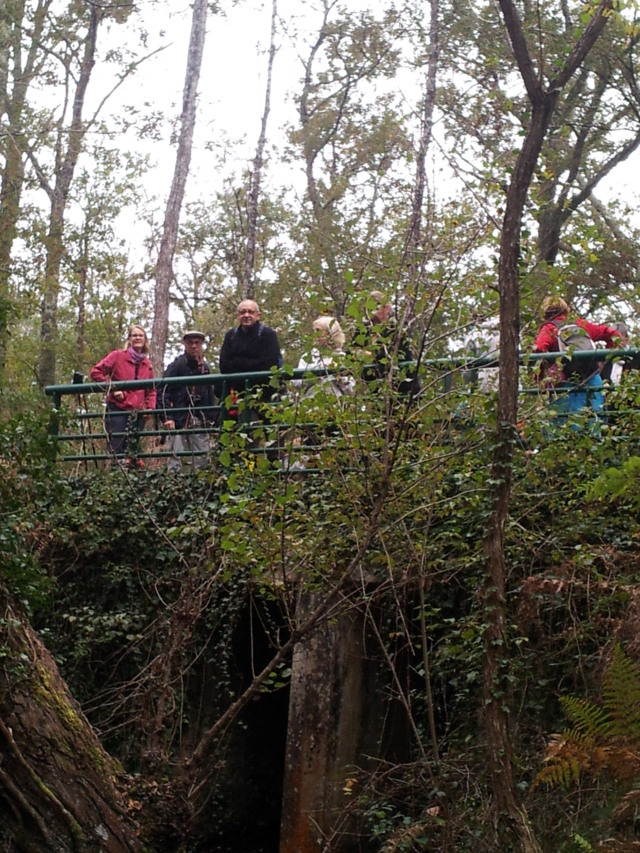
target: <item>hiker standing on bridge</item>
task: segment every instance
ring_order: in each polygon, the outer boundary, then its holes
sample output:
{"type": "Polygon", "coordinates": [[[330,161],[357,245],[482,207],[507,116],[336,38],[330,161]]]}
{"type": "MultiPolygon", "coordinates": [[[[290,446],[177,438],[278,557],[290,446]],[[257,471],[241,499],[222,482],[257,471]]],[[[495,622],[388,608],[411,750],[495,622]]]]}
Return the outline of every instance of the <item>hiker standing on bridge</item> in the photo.
{"type": "MultiPolygon", "coordinates": [[[[364,321],[364,334],[357,332],[354,341],[371,360],[371,365],[364,369],[363,376],[367,383],[382,379],[389,375],[393,361],[399,363],[415,361],[408,337],[398,324],[392,304],[382,291],[374,290],[369,295],[369,299],[375,301],[376,307],[369,319],[364,321]]],[[[403,395],[417,395],[420,390],[420,382],[413,367],[402,369],[400,382],[396,384],[398,392],[403,395]]]]}
{"type": "MultiPolygon", "coordinates": [[[[194,470],[207,465],[210,446],[210,438],[207,429],[216,418],[214,386],[205,384],[190,385],[186,381],[184,385],[163,385],[159,388],[158,395],[160,418],[166,430],[177,431],[170,437],[169,448],[173,455],[168,458],[167,466],[169,471],[178,470],[182,467],[182,454],[186,449],[192,453],[191,463],[194,470]]],[[[202,331],[190,330],[183,334],[184,353],[177,357],[164,371],[163,377],[192,377],[211,373],[209,366],[203,355],[205,335],[202,331]]]]}
{"type": "MultiPolygon", "coordinates": [[[[566,301],[559,297],[549,296],[543,301],[542,308],[544,319],[535,341],[534,351],[539,353],[595,350],[594,341],[604,341],[608,349],[626,346],[626,340],[616,328],[603,324],[596,324],[582,318],[569,320],[569,307],[566,301]]],[[[586,359],[567,359],[561,368],[543,365],[542,376],[547,375],[555,387],[564,391],[554,403],[553,407],[564,416],[588,407],[597,413],[604,407],[604,396],[601,391],[600,363],[586,359]]]]}
{"type": "MultiPolygon", "coordinates": [[[[274,330],[260,322],[260,311],[257,303],[250,299],[243,299],[238,306],[237,313],[239,325],[231,329],[226,333],[220,353],[219,366],[221,374],[249,373],[263,371],[270,371],[272,367],[282,366],[282,358],[277,334],[274,330]]],[[[274,390],[267,379],[250,382],[251,387],[263,387],[262,399],[267,402],[271,397],[274,390]]],[[[228,391],[233,398],[244,389],[243,384],[237,381],[232,383],[228,391]]]]}
{"type": "MultiPolygon", "coordinates": [[[[297,366],[298,370],[338,369],[345,355],[344,348],[346,338],[338,321],[332,317],[324,315],[316,318],[313,322],[313,331],[315,335],[314,345],[310,352],[305,354],[301,357],[297,366]]],[[[353,395],[355,384],[353,377],[335,373],[331,375],[321,376],[311,382],[299,379],[292,382],[293,388],[304,389],[303,397],[312,398],[321,387],[329,391],[337,398],[353,395]]]]}
{"type": "Polygon", "coordinates": [[[153,368],[148,357],[149,343],[145,330],[140,325],[134,325],[130,328],[127,341],[123,349],[112,351],[94,366],[89,373],[92,381],[107,384],[108,389],[105,419],[105,429],[107,433],[107,451],[117,457],[122,457],[127,449],[128,440],[133,432],[139,428],[139,411],[155,409],[156,403],[156,392],[154,388],[127,390],[113,390],[109,387],[112,382],[131,380],[153,379],[153,368]]]}

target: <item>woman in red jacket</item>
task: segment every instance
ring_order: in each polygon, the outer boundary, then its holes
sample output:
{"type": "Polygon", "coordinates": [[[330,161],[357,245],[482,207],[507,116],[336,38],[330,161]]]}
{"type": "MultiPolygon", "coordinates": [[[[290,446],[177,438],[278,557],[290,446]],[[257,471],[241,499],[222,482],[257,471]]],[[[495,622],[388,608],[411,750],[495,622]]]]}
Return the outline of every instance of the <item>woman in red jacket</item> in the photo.
{"type": "MultiPolygon", "coordinates": [[[[111,382],[130,380],[153,379],[153,370],[148,357],[149,343],[145,330],[140,325],[135,325],[130,328],[126,345],[123,349],[112,351],[93,367],[90,372],[90,378],[95,382],[105,383],[109,386],[111,382]]],[[[145,409],[154,409],[156,405],[156,392],[154,388],[127,390],[111,390],[108,386],[105,426],[108,435],[107,450],[115,456],[122,456],[126,448],[131,415],[145,409]]]]}
{"type": "MultiPolygon", "coordinates": [[[[540,353],[560,351],[558,336],[559,329],[567,322],[569,307],[564,299],[557,297],[547,297],[543,302],[542,309],[544,317],[544,321],[539,330],[534,345],[534,351],[540,353]]],[[[616,328],[603,324],[596,324],[582,318],[571,321],[583,329],[593,341],[600,341],[605,342],[608,349],[624,344],[623,336],[616,328]]],[[[567,380],[569,377],[563,375],[562,379],[567,380]]]]}
{"type": "MultiPolygon", "coordinates": [[[[596,413],[600,412],[604,406],[604,396],[601,390],[603,384],[600,375],[600,366],[581,362],[586,372],[581,375],[572,374],[571,362],[567,361],[560,370],[555,364],[550,366],[542,365],[541,377],[548,376],[553,386],[562,390],[561,395],[554,402],[554,409],[564,416],[578,412],[583,409],[590,408],[596,413]]],[[[596,324],[582,318],[568,321],[569,307],[563,298],[549,296],[543,301],[542,308],[544,319],[535,340],[534,351],[539,353],[552,352],[560,352],[559,334],[561,329],[570,325],[576,326],[583,330],[593,342],[602,341],[609,350],[625,345],[626,341],[616,328],[603,324],[596,324]]]]}

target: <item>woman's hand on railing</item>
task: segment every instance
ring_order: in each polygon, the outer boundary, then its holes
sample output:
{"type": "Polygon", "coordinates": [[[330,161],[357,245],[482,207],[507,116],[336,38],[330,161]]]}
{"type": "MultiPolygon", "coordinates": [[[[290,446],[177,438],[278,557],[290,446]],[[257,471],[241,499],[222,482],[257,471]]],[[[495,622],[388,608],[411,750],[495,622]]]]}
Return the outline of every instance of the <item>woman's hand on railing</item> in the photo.
{"type": "Polygon", "coordinates": [[[164,425],[165,429],[171,430],[175,429],[175,422],[172,420],[165,420],[164,425]]]}

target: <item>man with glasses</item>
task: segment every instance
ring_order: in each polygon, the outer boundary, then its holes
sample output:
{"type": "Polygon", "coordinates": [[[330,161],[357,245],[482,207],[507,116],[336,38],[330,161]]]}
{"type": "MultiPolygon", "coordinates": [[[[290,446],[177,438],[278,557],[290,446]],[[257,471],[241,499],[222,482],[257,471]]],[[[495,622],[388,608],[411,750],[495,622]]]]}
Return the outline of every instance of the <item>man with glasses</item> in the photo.
{"type": "MultiPolygon", "coordinates": [[[[169,448],[173,455],[168,458],[167,466],[169,471],[181,470],[183,457],[188,459],[195,470],[207,465],[210,446],[209,434],[205,430],[214,422],[216,417],[214,389],[212,385],[198,384],[189,385],[187,381],[184,385],[161,386],[158,391],[158,408],[160,412],[160,418],[166,430],[173,431],[169,441],[169,448]],[[185,457],[181,454],[188,450],[192,456],[185,457]]],[[[210,373],[210,368],[203,355],[205,335],[202,331],[190,330],[183,334],[184,353],[174,360],[164,372],[164,377],[192,377],[210,373]]]]}
{"type": "MultiPolygon", "coordinates": [[[[278,338],[274,330],[260,322],[260,311],[256,302],[246,298],[238,304],[237,315],[239,325],[231,329],[226,333],[220,353],[219,366],[221,374],[229,374],[268,371],[273,367],[281,366],[282,360],[278,338]]],[[[252,387],[263,386],[262,400],[269,400],[274,390],[269,387],[269,379],[250,383],[252,387]]],[[[235,391],[243,391],[242,387],[236,383],[235,391]]]]}

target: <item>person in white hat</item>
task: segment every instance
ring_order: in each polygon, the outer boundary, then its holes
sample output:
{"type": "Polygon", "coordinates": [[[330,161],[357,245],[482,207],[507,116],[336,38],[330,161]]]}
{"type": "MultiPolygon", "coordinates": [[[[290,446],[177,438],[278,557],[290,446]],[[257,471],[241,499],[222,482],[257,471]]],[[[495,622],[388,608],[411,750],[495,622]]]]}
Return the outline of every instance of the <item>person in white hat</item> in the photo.
{"type": "MultiPolygon", "coordinates": [[[[208,454],[211,445],[209,433],[205,431],[216,419],[214,385],[188,384],[183,385],[161,386],[158,390],[158,406],[161,421],[166,429],[174,432],[169,441],[169,447],[173,455],[168,458],[168,470],[180,470],[183,459],[187,459],[195,470],[208,464],[208,454]],[[185,451],[191,451],[191,457],[181,455],[185,451]]],[[[188,330],[183,334],[184,353],[177,357],[164,371],[163,377],[191,377],[210,373],[210,368],[203,355],[205,334],[197,330],[188,330]]]]}

